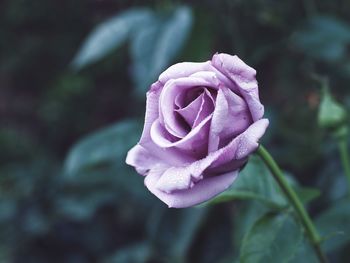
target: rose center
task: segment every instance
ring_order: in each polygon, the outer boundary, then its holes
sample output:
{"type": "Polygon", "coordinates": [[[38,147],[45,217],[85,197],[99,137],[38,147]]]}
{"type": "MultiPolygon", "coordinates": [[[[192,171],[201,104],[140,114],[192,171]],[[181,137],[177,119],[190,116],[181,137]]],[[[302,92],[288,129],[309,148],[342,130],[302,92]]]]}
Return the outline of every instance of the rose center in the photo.
{"type": "Polygon", "coordinates": [[[174,111],[175,117],[178,121],[181,124],[185,127],[188,132],[199,124],[209,115],[213,112],[215,103],[214,99],[215,91],[209,88],[205,87],[198,87],[185,92],[180,94],[176,97],[175,102],[175,107],[174,111]]]}

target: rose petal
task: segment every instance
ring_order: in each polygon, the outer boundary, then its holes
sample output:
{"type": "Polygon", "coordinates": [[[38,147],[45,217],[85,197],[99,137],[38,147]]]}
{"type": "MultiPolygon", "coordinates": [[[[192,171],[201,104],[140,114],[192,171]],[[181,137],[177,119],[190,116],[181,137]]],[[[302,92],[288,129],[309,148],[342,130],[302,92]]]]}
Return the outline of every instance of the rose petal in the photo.
{"type": "Polygon", "coordinates": [[[253,122],[261,119],[264,113],[264,106],[260,103],[257,82],[255,77],[256,73],[255,69],[254,69],[247,65],[240,59],[236,56],[232,56],[227,54],[222,53],[220,54],[215,54],[212,59],[212,65],[224,74],[234,82],[237,86],[242,96],[246,101],[250,110],[252,116],[253,122]]]}
{"type": "Polygon", "coordinates": [[[173,80],[169,80],[165,85],[160,96],[159,107],[159,118],[161,123],[166,129],[170,133],[175,136],[179,138],[183,138],[189,132],[179,122],[176,118],[174,113],[175,105],[175,99],[180,92],[186,92],[190,89],[203,86],[208,87],[218,88],[217,86],[215,87],[215,83],[210,82],[207,80],[200,78],[190,77],[185,78],[180,78],[173,80]]]}
{"type": "Polygon", "coordinates": [[[211,84],[207,87],[212,87],[216,89],[220,89],[223,85],[225,87],[229,87],[233,90],[238,92],[239,94],[239,91],[235,85],[233,85],[232,80],[231,80],[218,70],[215,67],[211,66],[210,71],[202,71],[196,72],[189,76],[190,77],[200,78],[211,84]]]}
{"type": "Polygon", "coordinates": [[[146,108],[145,121],[143,130],[139,144],[150,152],[156,157],[160,160],[170,165],[178,166],[190,162],[195,161],[195,157],[181,153],[176,149],[163,149],[156,145],[152,140],[150,134],[151,127],[155,120],[157,120],[159,115],[159,98],[163,87],[160,82],[155,82],[151,87],[150,91],[147,92],[146,108]]]}
{"type": "Polygon", "coordinates": [[[159,121],[155,121],[150,131],[151,137],[154,143],[163,149],[174,148],[186,151],[184,152],[196,158],[201,158],[207,154],[207,146],[206,142],[208,137],[211,115],[209,115],[197,126],[193,129],[183,138],[179,140],[174,142],[169,139],[169,136],[163,125],[159,121]]]}
{"type": "Polygon", "coordinates": [[[147,92],[146,99],[146,105],[145,120],[143,130],[140,141],[141,144],[146,144],[150,142],[150,130],[152,125],[154,121],[158,119],[159,115],[159,102],[160,94],[163,88],[163,85],[159,82],[157,82],[152,85],[150,90],[147,92]]]}
{"type": "Polygon", "coordinates": [[[157,182],[156,187],[158,189],[164,192],[169,193],[170,193],[176,190],[182,190],[191,188],[194,184],[191,179],[191,174],[189,170],[184,167],[171,167],[165,171],[161,176],[157,182]]]}
{"type": "Polygon", "coordinates": [[[222,90],[218,90],[215,109],[213,114],[212,123],[210,129],[208,145],[208,152],[212,152],[218,149],[220,139],[218,135],[221,132],[228,117],[228,104],[226,100],[222,90]]]}
{"type": "Polygon", "coordinates": [[[252,122],[248,107],[245,101],[240,97],[224,86],[223,88],[219,90],[216,101],[216,105],[214,111],[209,135],[208,150],[209,152],[216,151],[220,146],[220,142],[225,142],[239,134],[249,127],[252,122]]]}
{"type": "Polygon", "coordinates": [[[248,128],[252,121],[248,106],[246,102],[241,97],[237,95],[228,88],[223,88],[223,92],[228,103],[228,113],[231,117],[234,122],[231,121],[227,121],[225,126],[221,134],[221,138],[226,138],[227,134],[233,137],[239,134],[248,128]]]}
{"type": "MultiPolygon", "coordinates": [[[[177,110],[174,110],[182,116],[192,129],[193,128],[195,127],[201,122],[209,115],[213,112],[214,108],[214,101],[210,92],[205,88],[204,87],[202,94],[198,96],[198,97],[185,107],[177,110]]],[[[175,103],[176,105],[176,100],[175,103]]]]}
{"type": "Polygon", "coordinates": [[[268,127],[269,121],[266,119],[261,119],[248,127],[247,130],[242,133],[232,140],[228,145],[213,153],[214,158],[212,157],[212,161],[210,167],[213,168],[221,166],[233,161],[237,160],[241,160],[246,158],[253,152],[258,148],[259,144],[258,142],[265,132],[266,128],[268,127]]]}
{"type": "Polygon", "coordinates": [[[152,155],[148,150],[141,146],[141,145],[138,144],[128,151],[126,159],[126,163],[129,165],[134,166],[138,173],[145,176],[147,174],[149,170],[156,167],[157,166],[165,166],[164,162],[158,158],[152,155]]]}
{"type": "Polygon", "coordinates": [[[242,133],[236,137],[226,146],[214,152],[211,152],[207,157],[195,162],[190,165],[197,168],[192,168],[199,173],[202,173],[209,170],[215,168],[228,165],[225,169],[220,169],[228,171],[237,169],[245,162],[248,155],[255,151],[259,147],[258,141],[263,135],[269,123],[267,119],[261,119],[250,126],[242,133]]]}
{"type": "Polygon", "coordinates": [[[159,77],[159,81],[164,84],[168,81],[172,79],[176,79],[190,76],[192,74],[199,71],[205,71],[211,68],[212,68],[210,61],[205,61],[207,62],[183,62],[175,64],[171,66],[162,73],[159,77]]]}
{"type": "Polygon", "coordinates": [[[145,184],[148,189],[161,200],[165,203],[170,207],[175,208],[183,208],[192,206],[206,201],[212,198],[227,189],[234,181],[237,178],[238,172],[237,170],[232,172],[204,179],[201,181],[195,184],[192,188],[184,190],[176,191],[171,193],[167,193],[158,189],[157,186],[163,171],[155,169],[148,174],[145,179],[145,184]]]}
{"type": "Polygon", "coordinates": [[[204,93],[202,98],[202,102],[198,111],[197,110],[197,115],[194,121],[192,128],[194,128],[198,126],[203,120],[213,112],[214,108],[213,100],[210,93],[206,88],[204,91],[204,93]]]}
{"type": "Polygon", "coordinates": [[[204,94],[202,94],[199,96],[188,105],[186,107],[176,110],[175,111],[179,113],[186,121],[189,124],[192,128],[195,121],[202,104],[203,104],[203,98],[204,94]]]}

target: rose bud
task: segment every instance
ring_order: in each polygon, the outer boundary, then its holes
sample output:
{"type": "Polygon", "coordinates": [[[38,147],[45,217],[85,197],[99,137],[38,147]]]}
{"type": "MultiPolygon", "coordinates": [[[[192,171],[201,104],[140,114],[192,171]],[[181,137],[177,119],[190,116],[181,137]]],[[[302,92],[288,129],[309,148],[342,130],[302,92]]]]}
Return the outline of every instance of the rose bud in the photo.
{"type": "Polygon", "coordinates": [[[247,162],[248,156],[258,148],[258,141],[263,135],[269,123],[267,119],[262,119],[264,112],[264,107],[260,102],[258,92],[258,85],[255,76],[257,72],[236,56],[221,53],[214,55],[211,61],[200,63],[185,62],[176,64],[170,67],[160,75],[158,81],[153,84],[147,94],[145,122],[140,142],[128,152],[126,163],[135,167],[138,173],[145,176],[145,185],[150,191],[170,207],[180,208],[192,206],[204,202],[227,189],[235,180],[241,167],[247,162]]]}

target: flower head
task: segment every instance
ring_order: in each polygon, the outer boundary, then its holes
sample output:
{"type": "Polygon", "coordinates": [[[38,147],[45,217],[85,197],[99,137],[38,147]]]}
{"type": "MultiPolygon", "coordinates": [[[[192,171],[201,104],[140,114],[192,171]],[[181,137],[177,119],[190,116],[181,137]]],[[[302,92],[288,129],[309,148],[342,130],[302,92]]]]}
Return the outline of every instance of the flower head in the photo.
{"type": "Polygon", "coordinates": [[[264,112],[264,108],[259,99],[258,86],[255,76],[257,72],[237,57],[222,53],[214,55],[211,61],[201,63],[185,62],[176,64],[170,67],[160,75],[158,81],[152,85],[147,95],[145,122],[143,132],[139,143],[129,151],[126,161],[129,165],[134,166],[139,173],[145,176],[145,185],[149,190],[170,207],[188,207],[205,201],[227,189],[237,177],[239,169],[246,163],[249,155],[257,149],[259,140],[263,135],[268,125],[268,119],[262,119],[264,112]]]}

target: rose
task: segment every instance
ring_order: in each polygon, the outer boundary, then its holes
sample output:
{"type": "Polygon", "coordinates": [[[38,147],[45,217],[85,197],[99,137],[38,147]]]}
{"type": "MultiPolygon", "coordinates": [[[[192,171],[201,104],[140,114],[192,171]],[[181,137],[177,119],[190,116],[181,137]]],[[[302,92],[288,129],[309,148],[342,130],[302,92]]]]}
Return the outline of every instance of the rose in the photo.
{"type": "Polygon", "coordinates": [[[145,185],[150,191],[169,206],[178,208],[191,206],[205,201],[227,189],[237,177],[239,169],[246,163],[249,155],[257,149],[259,140],[264,133],[268,125],[268,119],[262,119],[264,108],[259,99],[257,82],[255,76],[257,72],[237,57],[226,54],[215,54],[211,61],[200,63],[185,62],[176,64],[170,67],[159,76],[159,80],[152,85],[147,95],[145,122],[143,132],[139,143],[129,151],[126,160],[127,164],[134,166],[139,173],[145,176],[145,185]]]}

